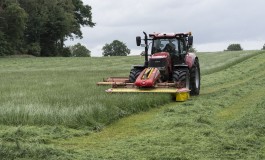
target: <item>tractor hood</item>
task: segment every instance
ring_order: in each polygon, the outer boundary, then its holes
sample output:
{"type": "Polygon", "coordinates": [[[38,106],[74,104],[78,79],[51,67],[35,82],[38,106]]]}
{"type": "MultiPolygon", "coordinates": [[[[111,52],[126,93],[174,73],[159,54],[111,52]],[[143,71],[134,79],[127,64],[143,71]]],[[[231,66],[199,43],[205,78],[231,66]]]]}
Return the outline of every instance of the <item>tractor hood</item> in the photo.
{"type": "Polygon", "coordinates": [[[150,56],[149,55],[149,59],[158,59],[170,57],[169,53],[167,52],[159,52],[154,54],[150,56]]]}

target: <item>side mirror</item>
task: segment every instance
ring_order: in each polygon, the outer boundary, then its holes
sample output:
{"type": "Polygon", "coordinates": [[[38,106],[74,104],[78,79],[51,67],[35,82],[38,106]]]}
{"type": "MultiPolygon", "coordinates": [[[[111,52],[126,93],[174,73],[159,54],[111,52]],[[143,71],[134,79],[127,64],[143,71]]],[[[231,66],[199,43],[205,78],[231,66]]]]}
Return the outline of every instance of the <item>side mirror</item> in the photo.
{"type": "Polygon", "coordinates": [[[193,36],[189,36],[188,39],[188,45],[191,46],[193,45],[193,36]]]}
{"type": "Polygon", "coordinates": [[[137,46],[140,46],[141,44],[141,37],[139,36],[136,37],[136,42],[137,46]]]}

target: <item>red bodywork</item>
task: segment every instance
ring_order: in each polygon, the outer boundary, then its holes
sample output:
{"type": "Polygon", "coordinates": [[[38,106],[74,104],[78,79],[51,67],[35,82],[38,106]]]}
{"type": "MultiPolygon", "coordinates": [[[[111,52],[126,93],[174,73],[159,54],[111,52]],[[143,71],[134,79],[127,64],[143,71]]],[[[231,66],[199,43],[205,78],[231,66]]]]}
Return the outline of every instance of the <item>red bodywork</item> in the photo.
{"type": "Polygon", "coordinates": [[[185,63],[189,66],[187,67],[192,68],[193,65],[196,57],[197,56],[193,53],[188,53],[185,57],[185,63]]]}
{"type": "MultiPolygon", "coordinates": [[[[141,72],[141,73],[136,80],[134,84],[139,87],[154,87],[156,83],[159,79],[161,76],[160,72],[158,68],[154,68],[150,67],[145,69],[141,72]],[[150,72],[150,73],[148,72],[149,70],[150,72]],[[149,75],[146,75],[147,74],[149,75]]],[[[151,59],[155,61],[155,59],[164,59],[166,60],[166,64],[165,69],[166,74],[168,74],[172,72],[172,67],[170,55],[168,52],[158,52],[160,53],[156,53],[148,57],[150,62],[150,58],[151,59]]]]}
{"type": "Polygon", "coordinates": [[[138,87],[154,87],[156,83],[160,77],[161,76],[159,70],[156,68],[147,68],[143,70],[140,74],[136,80],[134,84],[138,87]]]}
{"type": "Polygon", "coordinates": [[[167,62],[166,65],[167,65],[166,68],[170,74],[171,71],[172,73],[172,64],[170,54],[167,52],[160,52],[156,53],[150,56],[149,59],[149,60],[152,59],[156,59],[165,58],[167,62]]]}
{"type": "MultiPolygon", "coordinates": [[[[154,38],[174,38],[187,37],[191,35],[191,32],[187,32],[189,33],[155,33],[149,34],[149,37],[154,38]]],[[[187,64],[189,68],[192,68],[193,64],[195,60],[196,56],[194,53],[187,53],[186,57],[185,58],[185,64],[187,64]]],[[[165,53],[169,54],[166,52],[162,52],[158,53],[154,54],[154,55],[159,54],[157,55],[165,53]]],[[[170,72],[173,70],[170,68],[169,72],[170,70],[170,72]]],[[[171,66],[171,62],[170,65],[171,66]]],[[[187,41],[186,42],[187,44],[187,41]]],[[[169,55],[168,56],[169,58],[169,55]]]]}

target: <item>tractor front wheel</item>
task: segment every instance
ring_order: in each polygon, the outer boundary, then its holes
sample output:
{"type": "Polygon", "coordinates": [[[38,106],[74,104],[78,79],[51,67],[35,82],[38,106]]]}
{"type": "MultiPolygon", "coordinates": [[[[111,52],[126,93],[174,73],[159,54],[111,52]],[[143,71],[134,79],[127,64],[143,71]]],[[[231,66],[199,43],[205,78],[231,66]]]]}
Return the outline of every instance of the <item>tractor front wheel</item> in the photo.
{"type": "Polygon", "coordinates": [[[190,83],[189,70],[185,68],[186,69],[178,69],[173,72],[173,80],[176,85],[177,88],[188,88],[189,90],[190,86],[190,83]]]}
{"type": "Polygon", "coordinates": [[[134,69],[131,69],[129,77],[129,81],[132,83],[134,83],[135,82],[137,78],[140,74],[142,71],[138,69],[132,68],[134,69]]]}

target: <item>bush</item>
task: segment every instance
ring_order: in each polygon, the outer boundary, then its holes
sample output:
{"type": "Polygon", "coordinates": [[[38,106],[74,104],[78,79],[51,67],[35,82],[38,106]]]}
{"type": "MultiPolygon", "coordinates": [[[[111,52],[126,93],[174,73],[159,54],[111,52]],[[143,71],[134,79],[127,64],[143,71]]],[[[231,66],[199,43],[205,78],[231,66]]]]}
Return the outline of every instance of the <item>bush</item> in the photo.
{"type": "Polygon", "coordinates": [[[36,56],[40,56],[41,50],[40,44],[38,43],[31,43],[28,47],[28,54],[31,55],[36,56]]]}
{"type": "Polygon", "coordinates": [[[71,51],[69,47],[64,47],[66,48],[63,48],[61,55],[61,56],[66,57],[71,57],[72,53],[71,55],[71,51]]]}
{"type": "Polygon", "coordinates": [[[240,44],[231,44],[227,47],[227,51],[242,51],[243,50],[240,44]]]}
{"type": "Polygon", "coordinates": [[[14,52],[14,50],[11,45],[7,40],[4,33],[0,31],[0,56],[12,55],[14,52]]]}
{"type": "Polygon", "coordinates": [[[189,50],[189,52],[193,52],[193,53],[198,51],[193,47],[192,46],[189,50]]]}
{"type": "Polygon", "coordinates": [[[72,56],[77,57],[90,57],[91,55],[90,56],[91,51],[89,50],[84,46],[79,43],[75,45],[70,47],[69,49],[72,53],[72,56]]]}
{"type": "Polygon", "coordinates": [[[262,50],[265,50],[265,45],[264,43],[262,50]]]}

